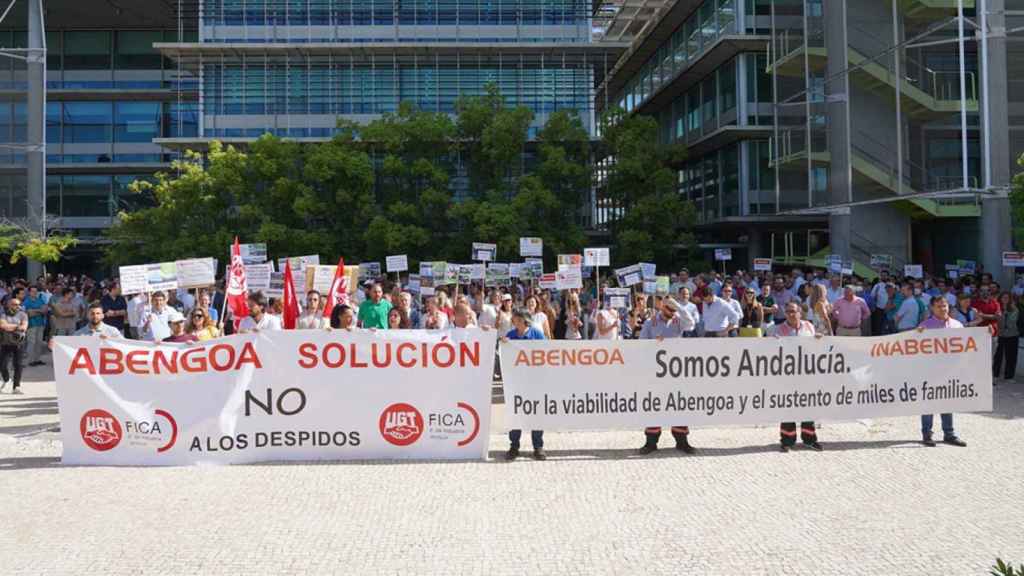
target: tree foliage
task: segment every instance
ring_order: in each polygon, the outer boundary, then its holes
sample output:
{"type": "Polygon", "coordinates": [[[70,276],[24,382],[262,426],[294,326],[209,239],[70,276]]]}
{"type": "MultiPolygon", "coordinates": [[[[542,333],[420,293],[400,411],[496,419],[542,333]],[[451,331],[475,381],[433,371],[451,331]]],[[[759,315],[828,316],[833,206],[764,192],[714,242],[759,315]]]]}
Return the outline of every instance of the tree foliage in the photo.
{"type": "MultiPolygon", "coordinates": [[[[1013,239],[1016,246],[1024,246],[1024,171],[1018,173],[1013,177],[1010,195],[1011,212],[1013,239]]],[[[1017,160],[1017,165],[1024,169],[1024,153],[1017,160]]]]}
{"type": "Polygon", "coordinates": [[[0,253],[9,256],[10,263],[15,264],[23,258],[43,263],[57,262],[68,248],[75,246],[78,241],[69,235],[58,233],[48,234],[45,238],[38,234],[18,225],[4,222],[0,227],[0,253]]]}
{"type": "Polygon", "coordinates": [[[696,220],[696,213],[692,204],[680,196],[676,189],[676,176],[671,166],[685,158],[685,149],[674,145],[664,145],[659,142],[657,122],[653,117],[627,114],[616,108],[602,118],[602,143],[600,152],[612,162],[604,183],[604,191],[609,202],[618,209],[616,217],[610,222],[614,249],[613,258],[619,263],[654,262],[661,266],[675,267],[688,264],[696,250],[692,230],[696,220]]]}
{"type": "MultiPolygon", "coordinates": [[[[544,237],[546,255],[580,252],[587,241],[580,220],[590,205],[593,175],[591,167],[595,145],[576,112],[555,111],[532,139],[528,137],[535,117],[528,108],[508,106],[493,84],[480,96],[459,100],[456,116],[419,110],[409,103],[362,126],[341,122],[337,136],[327,143],[297,143],[265,134],[244,151],[214,142],[204,154],[190,152],[152,183],[138,180],[131,187],[136,193],[150,188],[157,200],[154,207],[123,214],[107,234],[112,241],[107,256],[110,264],[153,262],[200,256],[225,257],[235,235],[245,242],[267,242],[272,256],[319,254],[331,261],[341,255],[350,261],[382,261],[386,255],[407,254],[416,258],[469,261],[471,242],[498,243],[499,260],[517,260],[520,236],[544,237]]],[[[673,173],[667,167],[667,151],[657,145],[654,121],[624,117],[608,129],[602,149],[616,158],[616,169],[607,182],[609,195],[632,209],[611,224],[617,262],[653,261],[668,264],[678,260],[676,246],[687,241],[693,213],[675,194],[673,173]]]]}

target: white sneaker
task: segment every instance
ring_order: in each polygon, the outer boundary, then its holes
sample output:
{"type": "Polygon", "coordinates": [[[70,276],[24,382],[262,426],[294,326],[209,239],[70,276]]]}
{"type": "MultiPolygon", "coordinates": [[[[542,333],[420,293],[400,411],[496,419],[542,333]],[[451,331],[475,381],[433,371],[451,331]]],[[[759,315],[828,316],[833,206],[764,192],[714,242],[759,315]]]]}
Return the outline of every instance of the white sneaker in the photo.
{"type": "Polygon", "coordinates": [[[5,381],[0,381],[0,392],[2,392],[11,381],[9,380],[3,380],[5,381]]]}
{"type": "Polygon", "coordinates": [[[11,394],[14,395],[23,395],[23,393],[20,388],[13,388],[11,394]]]}

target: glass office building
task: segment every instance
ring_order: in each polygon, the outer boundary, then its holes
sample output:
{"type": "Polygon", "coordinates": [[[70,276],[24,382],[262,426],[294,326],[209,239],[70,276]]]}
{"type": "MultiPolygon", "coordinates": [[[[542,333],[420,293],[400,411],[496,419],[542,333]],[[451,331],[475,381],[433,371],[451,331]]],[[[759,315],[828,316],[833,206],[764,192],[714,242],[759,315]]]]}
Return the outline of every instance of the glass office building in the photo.
{"type": "Polygon", "coordinates": [[[1000,252],[1010,248],[1007,191],[1024,140],[1014,136],[1024,123],[1014,112],[1020,105],[1018,62],[1013,56],[1023,45],[1024,3],[1007,0],[844,0],[666,0],[595,94],[598,110],[612,106],[658,118],[662,140],[687,144],[689,157],[678,165],[679,193],[695,202],[703,248],[732,247],[739,262],[770,255],[783,264],[822,263],[825,254],[838,253],[867,267],[871,254],[890,254],[897,266],[917,262],[934,271],[958,258],[980,258],[989,270],[1001,271],[1000,252]]]}
{"type": "MultiPolygon", "coordinates": [[[[595,5],[578,0],[369,0],[185,0],[170,3],[154,0],[115,3],[95,1],[48,0],[43,4],[47,53],[45,120],[46,156],[45,217],[47,230],[68,230],[83,241],[69,256],[94,266],[103,231],[121,211],[147,205],[152,199],[127,192],[131,182],[168,168],[171,160],[185,148],[202,149],[212,138],[243,145],[265,133],[310,141],[330,138],[339,118],[365,122],[398,109],[399,102],[410,101],[423,110],[453,113],[459,97],[483,94],[488,83],[495,83],[509,105],[525,105],[536,114],[531,133],[542,127],[550,113],[563,109],[577,112],[588,130],[594,131],[594,90],[629,44],[627,40],[606,41],[594,35],[595,5]]],[[[28,84],[23,60],[0,59],[0,218],[25,219],[30,205],[24,153],[17,150],[26,140],[28,84]]],[[[17,49],[25,46],[27,11],[20,1],[0,26],[0,48],[17,49]]]]}

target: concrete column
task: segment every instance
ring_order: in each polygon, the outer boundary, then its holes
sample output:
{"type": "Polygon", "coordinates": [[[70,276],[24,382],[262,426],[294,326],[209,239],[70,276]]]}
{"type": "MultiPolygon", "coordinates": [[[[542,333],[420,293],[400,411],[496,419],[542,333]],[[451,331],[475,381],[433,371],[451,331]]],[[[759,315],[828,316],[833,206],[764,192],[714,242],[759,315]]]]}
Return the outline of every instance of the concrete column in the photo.
{"type": "MultiPolygon", "coordinates": [[[[983,98],[987,98],[988,114],[988,133],[982,135],[988,143],[981,148],[989,154],[990,175],[985,175],[990,179],[982,185],[997,187],[1009,186],[1011,179],[1011,166],[1014,161],[1010,156],[1008,124],[1005,120],[1008,116],[1006,27],[1005,22],[1005,0],[986,0],[978,3],[981,8],[986,6],[988,74],[982,80],[983,98]]],[[[981,263],[1004,288],[1012,285],[1012,273],[1002,267],[1001,253],[1011,249],[1011,224],[1009,198],[984,198],[982,202],[980,234],[981,263]]]]}
{"type": "Polygon", "coordinates": [[[756,227],[750,227],[746,233],[748,237],[747,245],[748,251],[748,256],[745,269],[749,271],[753,271],[753,260],[756,258],[764,258],[769,256],[769,253],[763,249],[762,237],[762,233],[760,229],[756,227]]]}
{"type": "MultiPolygon", "coordinates": [[[[835,205],[852,201],[852,177],[850,157],[850,139],[846,7],[847,0],[832,0],[822,3],[824,14],[825,45],[827,52],[827,62],[825,76],[829,79],[825,87],[827,102],[827,120],[830,133],[829,144],[830,164],[829,189],[829,203],[835,205]]],[[[831,252],[847,258],[852,257],[850,227],[851,220],[849,210],[843,210],[830,214],[829,223],[831,252]]]]}
{"type": "MultiPolygon", "coordinates": [[[[27,74],[28,88],[26,93],[27,103],[27,143],[29,147],[27,154],[27,207],[28,225],[31,230],[45,236],[45,179],[45,72],[46,60],[43,19],[41,0],[27,0],[28,10],[27,35],[28,51],[27,74]]],[[[28,280],[34,280],[42,271],[42,263],[30,261],[26,264],[28,280]]]]}

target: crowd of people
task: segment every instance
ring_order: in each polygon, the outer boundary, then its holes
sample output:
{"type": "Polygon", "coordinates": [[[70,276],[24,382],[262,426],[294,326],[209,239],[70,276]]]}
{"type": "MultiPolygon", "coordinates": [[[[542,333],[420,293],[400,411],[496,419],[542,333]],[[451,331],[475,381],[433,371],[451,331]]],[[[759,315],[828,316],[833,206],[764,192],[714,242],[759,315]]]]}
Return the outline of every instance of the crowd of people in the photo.
{"type": "MultiPolygon", "coordinates": [[[[328,298],[314,289],[305,294],[295,328],[327,330],[464,329],[495,330],[503,340],[661,339],[670,338],[869,336],[913,330],[986,326],[993,337],[993,384],[1013,382],[1024,319],[1019,311],[1024,293],[1024,277],[1005,290],[987,272],[951,280],[942,277],[908,278],[883,270],[873,281],[815,270],[781,272],[690,273],[685,269],[672,276],[668,293],[647,294],[634,288],[631,298],[610,297],[603,289],[615,287],[615,278],[603,282],[601,292],[590,279],[579,289],[559,291],[538,289],[534,283],[516,281],[498,287],[474,285],[437,287],[431,295],[413,294],[397,282],[369,279],[348,301],[325,310],[328,298]]],[[[240,333],[282,329],[283,302],[255,291],[248,295],[249,316],[235,320],[226,306],[223,285],[194,290],[169,290],[124,297],[116,280],[95,281],[87,276],[58,275],[0,283],[0,391],[9,386],[19,395],[23,365],[39,366],[50,338],[60,335],[87,335],[188,344],[240,333]]],[[[783,423],[780,427],[780,449],[786,453],[796,444],[797,435],[808,448],[822,450],[813,421],[783,423]]],[[[943,443],[966,446],[955,432],[952,414],[941,414],[943,443]]],[[[677,450],[694,453],[685,424],[670,428],[677,450]]],[[[661,428],[646,428],[641,455],[657,451],[661,428]]],[[[921,416],[922,443],[934,447],[932,415],[921,416]]],[[[531,435],[534,458],[544,460],[543,431],[535,430],[531,435]]],[[[521,431],[511,430],[508,459],[519,457],[521,431]]]]}

